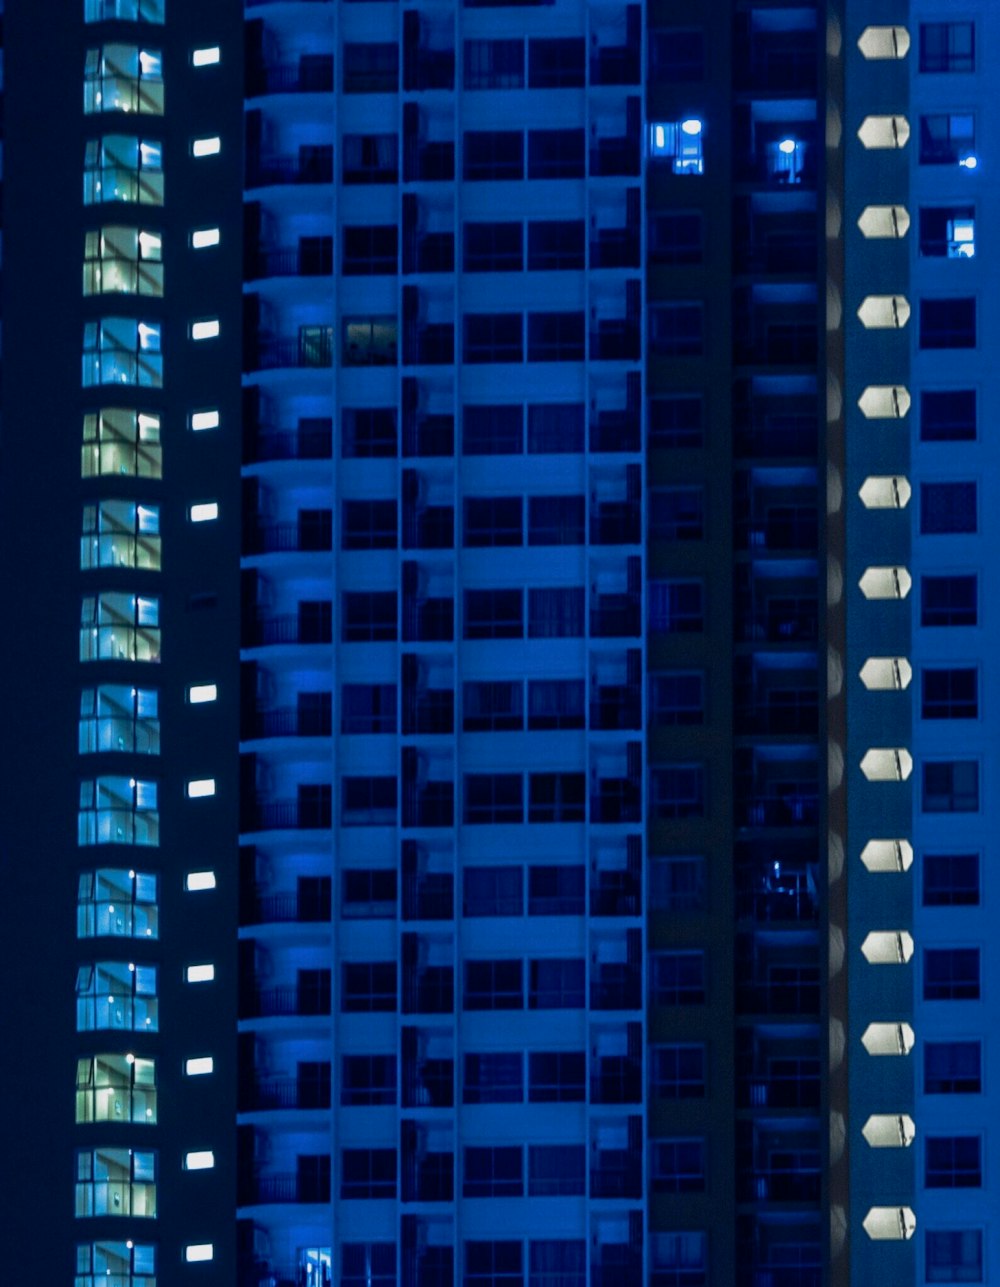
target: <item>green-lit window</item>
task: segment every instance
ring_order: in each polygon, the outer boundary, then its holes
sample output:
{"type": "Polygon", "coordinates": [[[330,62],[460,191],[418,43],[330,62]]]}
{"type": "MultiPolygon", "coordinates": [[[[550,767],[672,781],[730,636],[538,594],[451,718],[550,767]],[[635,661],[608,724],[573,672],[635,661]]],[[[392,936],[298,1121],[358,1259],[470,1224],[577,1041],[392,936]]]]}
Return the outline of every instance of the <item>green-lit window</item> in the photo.
{"type": "Polygon", "coordinates": [[[75,1287],[108,1287],[113,1284],[117,1287],[156,1287],[155,1266],[155,1249],[154,1245],[122,1241],[101,1240],[77,1245],[75,1287]]]}
{"type": "Polygon", "coordinates": [[[162,236],[157,232],[122,226],[107,226],[86,233],[83,272],[83,292],[84,296],[114,293],[161,297],[163,293],[162,236]]]}
{"type": "Polygon", "coordinates": [[[83,507],[80,565],[83,570],[111,567],[159,570],[161,565],[160,506],[121,500],[104,500],[83,507]]]}
{"type": "Polygon", "coordinates": [[[87,413],[83,420],[83,443],[81,457],[81,477],[112,475],[157,478],[162,477],[162,449],[160,445],[160,416],[129,408],[104,408],[96,412],[87,413]]]}
{"type": "Polygon", "coordinates": [[[142,49],[134,45],[115,43],[87,50],[85,60],[84,95],[84,111],[88,114],[114,111],[162,115],[164,110],[164,89],[162,75],[162,53],[158,50],[142,49]]]}
{"type": "Polygon", "coordinates": [[[99,1054],[78,1060],[75,1112],[77,1124],[116,1122],[155,1125],[157,1117],[155,1060],[139,1058],[131,1054],[99,1054]]]}
{"type": "Polygon", "coordinates": [[[154,597],[108,591],[96,596],[88,596],[82,599],[79,659],[83,662],[111,660],[160,662],[159,599],[154,597]]]}

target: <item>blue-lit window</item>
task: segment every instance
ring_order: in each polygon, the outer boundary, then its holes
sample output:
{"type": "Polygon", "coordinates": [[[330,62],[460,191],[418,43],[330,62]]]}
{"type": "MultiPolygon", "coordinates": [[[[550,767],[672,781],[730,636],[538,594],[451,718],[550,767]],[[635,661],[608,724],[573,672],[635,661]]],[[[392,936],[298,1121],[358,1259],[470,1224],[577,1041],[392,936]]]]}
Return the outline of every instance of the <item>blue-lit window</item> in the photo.
{"type": "Polygon", "coordinates": [[[928,1137],[926,1143],[924,1184],[928,1188],[979,1188],[982,1184],[982,1140],[980,1136],[928,1137]]]}
{"type": "Polygon", "coordinates": [[[157,1215],[156,1166],[156,1152],[134,1150],[127,1148],[98,1148],[76,1151],[75,1214],[77,1218],[96,1217],[111,1217],[153,1218],[157,1215]]]}
{"type": "Polygon", "coordinates": [[[980,802],[979,765],[974,759],[924,762],[922,778],[922,808],[925,813],[965,813],[978,811],[980,802]]]}
{"type": "Polygon", "coordinates": [[[464,1151],[464,1164],[463,1197],[511,1197],[523,1195],[523,1151],[521,1145],[513,1146],[488,1146],[466,1147],[464,1151]]]}
{"type": "Polygon", "coordinates": [[[150,570],[160,570],[161,540],[159,533],[160,505],[139,504],[129,501],[105,500],[98,503],[83,506],[80,565],[83,570],[109,567],[150,570]]]}
{"type": "Polygon", "coordinates": [[[158,716],[158,694],[156,689],[139,689],[126,685],[103,685],[81,691],[78,751],[82,754],[102,752],[132,752],[142,754],[158,754],[160,747],[160,726],[158,716]]]}
{"type": "Polygon", "coordinates": [[[923,906],[977,906],[980,901],[980,858],[978,853],[958,853],[936,854],[926,853],[923,857],[921,864],[923,876],[922,885],[923,906]]]}
{"type": "Polygon", "coordinates": [[[83,269],[83,295],[110,294],[136,294],[149,297],[163,296],[164,274],[162,259],[162,237],[160,233],[131,227],[106,226],[98,230],[88,231],[85,235],[85,249],[83,269]]]}
{"type": "Polygon", "coordinates": [[[156,1032],[158,1028],[157,966],[121,961],[99,961],[78,968],[76,987],[76,1031],[114,1030],[132,1032],[156,1032]]]}
{"type": "Polygon", "coordinates": [[[923,998],[928,1001],[959,1001],[978,1000],[980,996],[981,963],[979,948],[928,948],[923,951],[923,998]]]}
{"type": "Polygon", "coordinates": [[[975,24],[970,21],[921,23],[919,31],[919,70],[924,73],[970,73],[975,71],[975,24]]]}
{"type": "Polygon", "coordinates": [[[521,1103],[524,1097],[523,1074],[523,1055],[519,1050],[464,1055],[464,1068],[463,1102],[467,1104],[506,1103],[521,1103]]]}
{"type": "Polygon", "coordinates": [[[919,159],[921,164],[934,165],[959,164],[968,169],[976,169],[975,117],[969,113],[944,113],[920,116],[920,136],[919,159]]]}
{"type": "Polygon", "coordinates": [[[80,873],[78,880],[77,911],[77,938],[84,938],[100,936],[138,938],[154,940],[159,936],[158,879],[154,874],[122,869],[103,869],[80,873]]]}
{"type": "Polygon", "coordinates": [[[977,1040],[965,1041],[924,1042],[924,1094],[980,1094],[982,1089],[982,1043],[977,1040]]]}
{"type": "Polygon", "coordinates": [[[162,24],[165,18],[165,0],[85,0],[85,22],[92,23],[115,20],[135,21],[162,24]]]}
{"type": "Polygon", "coordinates": [[[103,1053],[77,1060],[75,1119],[78,1124],[113,1122],[155,1126],[157,1119],[156,1067],[154,1060],[121,1054],[103,1053]]]}
{"type": "Polygon", "coordinates": [[[89,596],[82,599],[79,644],[79,659],[83,662],[114,660],[148,662],[160,662],[159,598],[107,591],[97,596],[89,596]]]}
{"type": "Polygon", "coordinates": [[[792,185],[802,182],[806,159],[806,143],[793,136],[789,135],[768,142],[766,146],[766,161],[768,177],[775,183],[792,185]]]}
{"type": "Polygon", "coordinates": [[[956,1230],[928,1230],[925,1236],[925,1282],[930,1283],[984,1283],[983,1235],[980,1229],[960,1229],[956,1230]]]}
{"type": "Polygon", "coordinates": [[[651,1188],[654,1193],[686,1193],[703,1191],[706,1185],[705,1166],[705,1141],[697,1138],[657,1140],[651,1141],[651,1188]]]}
{"type": "Polygon", "coordinates": [[[118,112],[163,115],[164,97],[162,56],[159,50],[149,50],[126,44],[109,44],[97,49],[88,49],[86,55],[84,85],[84,113],[118,112]]]}
{"type": "Polygon", "coordinates": [[[156,1249],[154,1245],[122,1241],[102,1240],[76,1245],[76,1274],[73,1287],[108,1287],[109,1283],[120,1284],[120,1287],[156,1287],[156,1249]]]}
{"type": "Polygon", "coordinates": [[[163,206],[164,186],[162,160],[162,142],[125,135],[107,135],[87,142],[85,147],[83,200],[85,205],[118,202],[163,206]]]}
{"type": "Polygon", "coordinates": [[[926,257],[973,258],[976,251],[975,222],[975,208],[970,205],[941,207],[921,207],[919,214],[919,246],[921,255],[926,257]]]}
{"type": "Polygon", "coordinates": [[[931,442],[975,441],[977,435],[977,396],[975,390],[958,389],[954,390],[924,390],[920,396],[920,441],[931,442]]]}
{"type": "Polygon", "coordinates": [[[159,817],[157,805],[157,786],[155,782],[115,776],[104,776],[81,781],[79,793],[78,845],[117,844],[155,846],[159,844],[159,817]]]}
{"type": "Polygon", "coordinates": [[[669,160],[674,174],[700,175],[704,173],[703,137],[704,127],[700,119],[691,117],[681,121],[654,123],[649,126],[649,154],[654,161],[669,160]]]}
{"type": "Polygon", "coordinates": [[[110,385],[161,388],[163,381],[163,360],[160,348],[161,325],[157,323],[139,321],[133,318],[107,317],[84,325],[81,381],[84,387],[110,385]]]}

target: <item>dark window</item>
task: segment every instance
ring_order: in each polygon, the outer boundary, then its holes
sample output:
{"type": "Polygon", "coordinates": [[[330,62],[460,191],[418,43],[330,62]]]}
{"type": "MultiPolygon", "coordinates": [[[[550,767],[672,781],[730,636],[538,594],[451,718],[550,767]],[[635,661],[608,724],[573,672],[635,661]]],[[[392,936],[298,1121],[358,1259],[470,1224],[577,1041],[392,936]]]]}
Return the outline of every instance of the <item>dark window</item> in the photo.
{"type": "Polygon", "coordinates": [[[976,626],[978,621],[978,594],[977,577],[973,575],[958,576],[926,576],[921,578],[921,626],[976,626]]]}
{"type": "Polygon", "coordinates": [[[530,1259],[529,1287],[587,1287],[587,1244],[583,1239],[564,1240],[547,1239],[543,1240],[532,1240],[529,1245],[530,1259]]]}
{"type": "Polygon", "coordinates": [[[706,1051],[704,1045],[681,1044],[673,1045],[653,1046],[650,1051],[652,1092],[656,1097],[664,1099],[689,1099],[704,1098],[706,1091],[706,1051]]]}
{"type": "Polygon", "coordinates": [[[464,41],[464,86],[466,90],[481,89],[510,89],[524,87],[524,40],[519,38],[495,40],[478,39],[464,41]]]}
{"type": "Polygon", "coordinates": [[[653,1004],[663,1006],[704,1004],[706,994],[704,953],[699,951],[677,951],[673,952],[654,952],[651,957],[651,988],[653,1004]]]}
{"type": "Polygon", "coordinates": [[[586,1188],[586,1149],[583,1144],[529,1145],[528,1172],[528,1196],[584,1196],[586,1188]]]}
{"type": "Polygon", "coordinates": [[[341,691],[341,733],[348,734],[396,733],[397,694],[395,685],[343,684],[341,691]]]}
{"type": "Polygon", "coordinates": [[[937,483],[922,483],[920,487],[920,529],[922,534],[974,533],[977,529],[977,486],[975,482],[941,482],[937,483]]]}
{"type": "Polygon", "coordinates": [[[470,917],[518,916],[523,915],[523,870],[519,865],[467,867],[463,875],[463,903],[464,915],[470,917]]]}
{"type": "Polygon", "coordinates": [[[586,816],[586,776],[582,773],[560,772],[530,773],[528,822],[583,822],[586,816]]]}
{"type": "Polygon", "coordinates": [[[512,1052],[493,1052],[477,1054],[465,1054],[464,1062],[463,1102],[467,1104],[500,1103],[521,1103],[524,1097],[523,1076],[523,1056],[520,1051],[512,1052]]]}
{"type": "Polygon", "coordinates": [[[935,1042],[927,1041],[924,1045],[924,1092],[928,1094],[979,1094],[982,1089],[981,1060],[981,1043],[977,1041],[955,1041],[935,1042]]]}
{"type": "Polygon", "coordinates": [[[550,916],[557,915],[583,915],[585,907],[585,867],[581,864],[560,864],[548,866],[530,866],[529,871],[529,886],[528,915],[550,916]]]}
{"type": "Polygon", "coordinates": [[[342,641],[349,642],[394,641],[397,636],[397,597],[394,591],[379,592],[345,592],[342,597],[342,641]]]}
{"type": "Polygon", "coordinates": [[[582,1009],[585,1003],[586,961],[580,958],[552,959],[546,958],[529,961],[529,987],[528,1008],[533,1010],[544,1009],[582,1009]]]}
{"type": "Polygon", "coordinates": [[[521,773],[505,774],[466,774],[464,780],[464,821],[467,825],[505,823],[521,823],[523,819],[523,779],[521,773]]]}
{"type": "Polygon", "coordinates": [[[697,1139],[670,1139],[653,1142],[653,1157],[651,1185],[653,1193],[686,1193],[703,1191],[705,1187],[705,1152],[704,1141],[697,1139]]]}
{"type": "MultiPolygon", "coordinates": [[[[465,1241],[465,1269],[463,1287],[523,1287],[522,1246],[521,1241],[465,1241]]],[[[481,0],[466,0],[467,4],[479,4],[481,0]]]]}
{"type": "Polygon", "coordinates": [[[649,346],[652,353],[659,356],[674,357],[699,356],[703,351],[704,339],[703,334],[704,312],[702,303],[679,302],[652,306],[649,312],[649,346]]]}
{"type": "Polygon", "coordinates": [[[342,455],[346,458],[380,458],[395,457],[397,453],[396,409],[392,408],[345,408],[342,414],[342,455]]]}
{"type": "Polygon", "coordinates": [[[529,41],[529,87],[534,88],[582,88],[585,84],[586,43],[584,38],[573,37],[558,39],[533,39],[529,41]]]}
{"type": "Polygon", "coordinates": [[[394,41],[382,43],[357,43],[345,42],[343,46],[343,92],[348,93],[369,93],[373,92],[394,93],[398,91],[398,44],[394,41]]]}
{"type": "Polygon", "coordinates": [[[395,184],[398,179],[398,136],[394,134],[344,135],[342,149],[343,183],[348,184],[395,184]]]}
{"type": "Polygon", "coordinates": [[[703,79],[705,72],[705,32],[699,28],[667,28],[648,31],[650,80],[669,83],[697,81],[703,79]]]}
{"type": "Polygon", "coordinates": [[[346,1013],[371,1012],[396,1012],[396,962],[384,962],[343,963],[342,968],[341,1012],[346,1013]]]}
{"type": "Polygon", "coordinates": [[[523,1008],[522,962],[518,960],[490,960],[474,961],[466,960],[464,964],[464,1009],[469,1010],[510,1010],[523,1008]]]}
{"type": "Polygon", "coordinates": [[[584,1102],[586,1090],[586,1055],[582,1052],[529,1052],[529,1101],[534,1103],[569,1102],[584,1102]]]}
{"type": "Polygon", "coordinates": [[[923,885],[923,905],[928,906],[974,906],[980,903],[980,863],[978,853],[967,854],[925,854],[922,859],[923,885]]]}
{"type": "Polygon", "coordinates": [[[979,1188],[982,1183],[982,1141],[980,1136],[959,1136],[955,1137],[928,1137],[926,1141],[925,1174],[924,1181],[926,1188],[979,1188]]]}
{"type": "Polygon", "coordinates": [[[651,216],[649,224],[649,253],[651,262],[667,265],[696,264],[703,262],[703,222],[701,213],[696,211],[672,211],[651,216]]]}
{"type": "Polygon", "coordinates": [[[522,497],[500,497],[466,498],[463,503],[463,544],[468,547],[520,546],[523,542],[522,519],[522,497]]]}
{"type": "Polygon", "coordinates": [[[520,404],[502,404],[498,405],[466,405],[463,409],[462,451],[466,455],[493,455],[520,454],[524,451],[523,408],[520,404]]]}
{"type": "Polygon", "coordinates": [[[651,399],[649,411],[649,448],[656,449],[699,448],[703,443],[703,402],[701,394],[682,394],[651,399]]]}
{"type": "Polygon", "coordinates": [[[523,592],[519,589],[498,589],[494,590],[466,590],[464,594],[464,639],[519,638],[523,637],[523,592]]]}
{"type": "Polygon", "coordinates": [[[341,916],[346,919],[364,919],[395,918],[397,903],[397,874],[395,869],[353,868],[342,871],[342,891],[341,916]]]}
{"type": "Polygon", "coordinates": [[[703,856],[679,855],[664,855],[651,860],[649,870],[649,897],[651,909],[675,912],[690,912],[702,910],[705,904],[706,888],[706,864],[703,856]]]}
{"type": "Polygon", "coordinates": [[[528,135],[528,179],[579,179],[585,176],[585,132],[581,129],[562,129],[558,130],[529,130],[528,135]]]}
{"type": "Polygon", "coordinates": [[[548,312],[544,313],[529,313],[528,318],[528,362],[567,361],[583,361],[585,354],[585,328],[583,312],[548,312]]]}
{"type": "Polygon", "coordinates": [[[346,826],[375,826],[394,825],[396,821],[397,795],[397,780],[395,776],[345,776],[342,781],[341,825],[346,826]]]}
{"type": "Polygon", "coordinates": [[[970,205],[941,207],[921,207],[919,213],[919,246],[921,255],[928,257],[973,258],[975,253],[975,208],[970,205]]]}
{"type": "Polygon", "coordinates": [[[522,131],[466,131],[464,135],[463,158],[463,177],[467,180],[515,180],[524,178],[524,141],[522,131]]]}
{"type": "Polygon", "coordinates": [[[392,1148],[373,1149],[342,1149],[341,1199],[353,1199],[396,1198],[396,1150],[392,1148]]]}
{"type": "Polygon", "coordinates": [[[585,635],[585,591],[583,587],[548,587],[529,590],[529,638],[579,638],[585,635]]]}
{"type": "Polygon", "coordinates": [[[949,390],[945,391],[922,391],[920,403],[920,436],[922,441],[974,441],[977,435],[977,399],[975,390],[949,390]]]}
{"type": "Polygon", "coordinates": [[[975,26],[973,22],[936,22],[920,24],[920,51],[919,70],[925,73],[972,73],[975,69],[975,26]]]}
{"type": "Polygon", "coordinates": [[[523,322],[521,312],[494,314],[465,314],[463,318],[463,332],[464,336],[463,355],[465,363],[474,364],[523,362],[523,322]]]}
{"type": "Polygon", "coordinates": [[[925,1000],[955,1001],[960,1000],[978,1000],[980,995],[980,953],[978,948],[924,949],[923,958],[923,970],[924,974],[923,995],[925,1000]]]}
{"type": "Polygon", "coordinates": [[[586,501],[582,495],[566,495],[562,496],[533,496],[528,499],[528,544],[532,546],[567,545],[583,545],[585,541],[586,501]]]}
{"type": "Polygon", "coordinates": [[[943,113],[920,116],[920,148],[919,159],[921,164],[955,164],[975,154],[975,119],[970,113],[943,113]]]}
{"type": "Polygon", "coordinates": [[[343,275],[391,275],[397,272],[397,248],[398,230],[396,225],[377,225],[373,226],[344,227],[343,232],[343,275]]]}
{"type": "Polygon", "coordinates": [[[519,680],[507,681],[478,681],[465,683],[463,690],[463,729],[467,732],[485,732],[515,731],[523,729],[523,682],[519,680]]]}
{"type": "Polygon", "coordinates": [[[649,494],[648,522],[649,538],[653,540],[701,540],[704,534],[704,489],[700,487],[676,487],[663,489],[653,489],[649,494]]]}
{"type": "Polygon", "coordinates": [[[924,719],[973,719],[978,717],[978,670],[973,667],[942,669],[925,669],[922,673],[922,699],[921,714],[924,719]]]}
{"type": "Polygon", "coordinates": [[[362,1243],[344,1242],[341,1249],[342,1267],[340,1287],[396,1287],[396,1243],[362,1243]]]}
{"type": "Polygon", "coordinates": [[[528,454],[556,454],[579,453],[584,450],[585,430],[585,408],[583,403],[554,403],[550,404],[531,404],[528,408],[528,454]]]}
{"type": "Polygon", "coordinates": [[[668,820],[705,816],[705,769],[700,765],[674,764],[651,769],[651,812],[657,820],[668,820]]]}
{"type": "Polygon", "coordinates": [[[581,729],[585,726],[585,684],[583,680],[530,680],[528,684],[528,726],[530,730],[581,729]]]}
{"type": "Polygon", "coordinates": [[[396,1055],[354,1055],[343,1057],[342,1065],[341,1105],[348,1106],[392,1105],[396,1103],[396,1055]]]}
{"type": "Polygon", "coordinates": [[[533,221],[528,224],[528,268],[534,271],[583,270],[585,263],[585,223],[581,220],[533,221]]]}
{"type": "Polygon", "coordinates": [[[463,231],[464,265],[465,272],[495,272],[520,271],[523,267],[523,225],[519,222],[503,222],[495,223],[465,222],[463,231]]]}
{"type": "Polygon", "coordinates": [[[342,518],[341,549],[348,550],[395,549],[397,544],[397,506],[395,500],[380,501],[344,501],[341,513],[342,518]]]}
{"type": "Polygon", "coordinates": [[[923,809],[925,813],[964,812],[976,812],[979,808],[979,762],[969,760],[927,762],[923,766],[923,809]]]}
{"type": "Polygon", "coordinates": [[[523,1192],[523,1166],[522,1147],[518,1146],[466,1147],[464,1151],[464,1172],[463,1197],[504,1197],[521,1196],[523,1192]]]}
{"type": "Polygon", "coordinates": [[[983,1231],[976,1229],[957,1230],[928,1230],[925,1237],[925,1278],[927,1283],[984,1283],[983,1250],[983,1231]]]}
{"type": "Polygon", "coordinates": [[[698,725],[704,722],[704,673],[696,671],[652,673],[649,678],[649,718],[652,725],[657,727],[698,725]]]}
{"type": "Polygon", "coordinates": [[[647,608],[649,630],[654,633],[697,633],[704,629],[704,587],[701,581],[659,581],[650,583],[647,608]]]}

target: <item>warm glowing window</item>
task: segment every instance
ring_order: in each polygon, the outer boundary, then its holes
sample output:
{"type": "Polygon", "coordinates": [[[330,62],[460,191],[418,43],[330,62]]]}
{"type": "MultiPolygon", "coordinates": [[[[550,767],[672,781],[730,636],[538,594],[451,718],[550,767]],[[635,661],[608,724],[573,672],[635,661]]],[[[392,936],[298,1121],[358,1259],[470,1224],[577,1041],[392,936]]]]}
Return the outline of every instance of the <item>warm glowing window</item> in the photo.
{"type": "Polygon", "coordinates": [[[83,444],[81,456],[81,476],[86,477],[113,475],[158,478],[162,476],[162,449],[160,445],[160,416],[127,408],[104,408],[99,411],[87,413],[83,421],[83,444]]]}
{"type": "Polygon", "coordinates": [[[139,1058],[131,1054],[100,1054],[77,1060],[76,1117],[77,1124],[113,1122],[155,1125],[157,1117],[156,1078],[155,1060],[147,1058],[139,1058]]]}
{"type": "Polygon", "coordinates": [[[122,226],[107,226],[86,233],[83,272],[83,295],[120,293],[159,297],[163,295],[162,235],[157,232],[122,226]]]}

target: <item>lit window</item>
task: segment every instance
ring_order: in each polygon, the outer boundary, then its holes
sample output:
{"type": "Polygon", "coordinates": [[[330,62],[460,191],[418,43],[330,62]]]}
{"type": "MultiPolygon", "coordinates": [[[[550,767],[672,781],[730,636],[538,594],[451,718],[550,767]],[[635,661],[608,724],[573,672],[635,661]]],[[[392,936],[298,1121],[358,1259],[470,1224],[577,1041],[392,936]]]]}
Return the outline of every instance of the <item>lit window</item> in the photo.
{"type": "Polygon", "coordinates": [[[211,1261],[214,1257],[214,1249],[213,1244],[190,1244],[185,1247],[185,1258],[188,1263],[211,1261]]]}
{"type": "Polygon", "coordinates": [[[653,160],[671,160],[673,173],[699,175],[704,173],[703,142],[704,125],[700,119],[694,117],[675,122],[654,123],[649,126],[649,154],[653,160]]]}
{"type": "Polygon", "coordinates": [[[192,141],[191,148],[192,156],[198,158],[218,154],[221,150],[221,139],[217,136],[196,139],[192,141]]]}
{"type": "Polygon", "coordinates": [[[218,519],[219,509],[217,502],[207,502],[192,505],[189,510],[189,515],[190,521],[195,523],[213,521],[218,519]]]}
{"type": "Polygon", "coordinates": [[[190,1076],[198,1076],[211,1074],[214,1070],[214,1062],[212,1056],[202,1057],[190,1058],[185,1061],[185,1075],[190,1076]]]}
{"type": "Polygon", "coordinates": [[[149,1058],[137,1058],[131,1054],[103,1053],[77,1060],[75,1122],[82,1124],[110,1122],[155,1125],[157,1120],[156,1063],[149,1058]]]}
{"type": "Polygon", "coordinates": [[[160,507],[119,500],[105,500],[83,506],[80,552],[81,570],[89,570],[108,567],[159,570],[161,564],[160,507]]]}
{"type": "Polygon", "coordinates": [[[136,46],[117,43],[87,50],[85,60],[84,97],[84,112],[88,114],[108,112],[140,113],[162,115],[164,110],[164,90],[162,72],[162,56],[159,50],[145,50],[136,46]]]}
{"type": "Polygon", "coordinates": [[[213,981],[215,976],[215,968],[212,963],[188,966],[185,971],[185,980],[189,983],[200,983],[213,981]]]}
{"type": "Polygon", "coordinates": [[[161,297],[163,292],[162,237],[160,233],[119,226],[107,226],[86,233],[83,272],[83,295],[119,293],[161,297]]]}
{"type": "Polygon", "coordinates": [[[218,337],[220,333],[220,324],[218,319],[208,319],[200,321],[191,324],[190,333],[192,339],[196,341],[218,337]]]}
{"type": "Polygon", "coordinates": [[[123,317],[106,317],[84,324],[81,380],[83,387],[110,385],[161,388],[163,380],[163,359],[160,346],[161,326],[159,322],[151,323],[123,317]]]}
{"type": "Polygon", "coordinates": [[[213,47],[206,47],[194,49],[191,55],[191,62],[194,67],[203,67],[219,64],[221,57],[221,52],[219,46],[213,47]]]}
{"type": "Polygon", "coordinates": [[[85,23],[109,21],[117,19],[162,24],[164,20],[164,0],[85,0],[85,23]]]}
{"type": "Polygon", "coordinates": [[[210,1150],[188,1152],[184,1158],[184,1169],[189,1170],[196,1170],[209,1169],[213,1168],[215,1164],[214,1153],[210,1150]]]}
{"type": "Polygon", "coordinates": [[[187,783],[186,791],[187,797],[193,799],[214,796],[216,792],[216,786],[215,779],[204,779],[200,780],[192,780],[187,783]]]}
{"type": "Polygon", "coordinates": [[[78,1032],[108,1030],[140,1032],[158,1032],[157,967],[122,961],[99,961],[78,967],[76,986],[76,1028],[78,1032]]]}
{"type": "Polygon", "coordinates": [[[156,1269],[156,1249],[153,1245],[136,1243],[131,1240],[114,1241],[104,1238],[97,1241],[76,1245],[76,1287],[105,1287],[113,1282],[131,1283],[154,1282],[156,1269]]]}
{"type": "Polygon", "coordinates": [[[767,145],[767,169],[769,178],[779,183],[796,184],[802,180],[806,148],[803,142],[791,136],[785,136],[767,145]]]}
{"type": "Polygon", "coordinates": [[[159,820],[156,782],[116,776],[103,776],[81,781],[79,790],[78,845],[111,844],[154,846],[159,845],[159,820]]]}
{"type": "Polygon", "coordinates": [[[151,941],[158,938],[158,878],[155,874],[122,869],[102,868],[95,871],[82,872],[78,878],[77,911],[77,938],[102,937],[144,938],[151,941]]]}
{"type": "Polygon", "coordinates": [[[190,703],[195,704],[214,702],[217,698],[217,684],[191,685],[188,690],[188,699],[190,703]]]}
{"type": "Polygon", "coordinates": [[[130,594],[126,592],[106,591],[97,596],[88,596],[82,599],[79,640],[79,661],[84,662],[113,660],[158,663],[160,659],[159,598],[130,594]]]}
{"type": "Polygon", "coordinates": [[[216,410],[206,410],[192,413],[190,419],[190,426],[193,431],[202,431],[215,429],[219,427],[220,421],[220,413],[216,410]]]}
{"type": "Polygon", "coordinates": [[[104,408],[99,411],[87,413],[83,419],[83,443],[81,457],[81,477],[110,475],[160,478],[162,473],[162,450],[160,444],[160,416],[123,408],[104,408]]]}
{"type": "Polygon", "coordinates": [[[198,892],[216,889],[216,877],[214,871],[200,871],[188,873],[185,879],[185,889],[189,892],[198,892]]]}
{"type": "Polygon", "coordinates": [[[194,230],[191,234],[190,241],[192,248],[197,249],[207,248],[219,244],[221,235],[219,227],[213,227],[194,230]]]}
{"type": "Polygon", "coordinates": [[[157,1211],[156,1152],[134,1150],[130,1148],[97,1148],[76,1151],[75,1216],[80,1217],[108,1216],[142,1218],[155,1218],[157,1211]]]}
{"type": "Polygon", "coordinates": [[[135,136],[107,135],[99,139],[88,140],[85,149],[84,176],[84,205],[112,202],[136,203],[163,206],[164,184],[162,165],[162,145],[159,141],[141,140],[135,136]]]}
{"type": "Polygon", "coordinates": [[[122,752],[155,755],[160,752],[160,725],[158,715],[158,693],[156,689],[137,688],[126,684],[103,684],[81,690],[80,712],[78,730],[78,750],[80,754],[122,752]]]}

